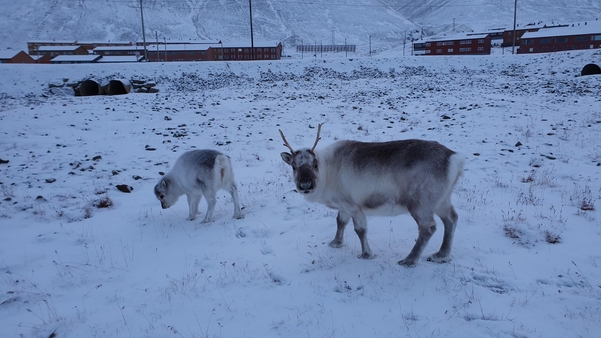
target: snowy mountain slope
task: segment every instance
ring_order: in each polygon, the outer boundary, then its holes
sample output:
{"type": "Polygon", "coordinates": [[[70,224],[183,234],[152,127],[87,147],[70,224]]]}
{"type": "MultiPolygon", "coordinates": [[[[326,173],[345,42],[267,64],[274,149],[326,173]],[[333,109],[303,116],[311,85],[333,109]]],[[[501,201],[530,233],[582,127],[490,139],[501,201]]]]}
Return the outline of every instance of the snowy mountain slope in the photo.
{"type": "MultiPolygon", "coordinates": [[[[415,29],[413,25],[388,7],[375,0],[355,0],[339,1],[335,4],[322,0],[309,3],[254,0],[253,5],[253,27],[255,40],[282,41],[296,35],[308,43],[342,43],[346,37],[348,43],[368,44],[370,35],[381,43],[397,43],[403,37],[405,29],[415,29]]],[[[105,40],[134,41],[141,38],[141,21],[138,0],[83,1],[63,0],[46,1],[29,0],[21,2],[0,1],[5,9],[0,25],[1,31],[5,32],[2,37],[2,47],[22,48],[28,39],[86,40],[105,40]]],[[[220,39],[224,41],[250,41],[250,33],[248,0],[222,0],[218,1],[200,0],[190,1],[168,0],[145,0],[143,4],[147,39],[154,40],[157,35],[159,39],[220,39]]]]}
{"type": "MultiPolygon", "coordinates": [[[[513,27],[514,1],[510,0],[433,0],[429,1],[417,0],[384,0],[384,2],[389,3],[395,10],[420,27],[424,26],[434,30],[452,29],[454,18],[456,27],[460,30],[464,25],[473,30],[479,30],[500,27],[513,27]]],[[[517,23],[521,25],[541,21],[546,22],[567,23],[576,21],[593,20],[598,17],[601,9],[601,2],[594,0],[576,0],[572,1],[554,0],[519,0],[517,4],[517,23]]]]}
{"type": "MultiPolygon", "coordinates": [[[[346,38],[347,43],[360,45],[358,53],[367,53],[371,38],[372,50],[389,49],[402,44],[403,37],[410,37],[422,28],[429,34],[453,30],[453,18],[456,23],[455,30],[468,30],[492,28],[511,24],[513,20],[513,0],[475,0],[471,1],[453,0],[418,1],[372,0],[331,0],[297,1],[255,0],[252,3],[254,36],[256,40],[283,41],[285,46],[293,46],[300,43],[343,43],[346,38]]],[[[19,1],[1,0],[0,5],[3,10],[0,14],[0,49],[11,48],[24,49],[27,40],[91,40],[134,41],[142,38],[139,0],[29,0],[19,1]]],[[[220,39],[224,41],[249,41],[250,35],[248,0],[143,0],[147,39],[170,39],[177,40],[220,39]]],[[[567,22],[593,19],[601,8],[601,4],[593,0],[577,0],[569,2],[557,0],[532,1],[519,1],[518,8],[518,22],[525,23],[535,21],[556,21],[567,22]]]]}

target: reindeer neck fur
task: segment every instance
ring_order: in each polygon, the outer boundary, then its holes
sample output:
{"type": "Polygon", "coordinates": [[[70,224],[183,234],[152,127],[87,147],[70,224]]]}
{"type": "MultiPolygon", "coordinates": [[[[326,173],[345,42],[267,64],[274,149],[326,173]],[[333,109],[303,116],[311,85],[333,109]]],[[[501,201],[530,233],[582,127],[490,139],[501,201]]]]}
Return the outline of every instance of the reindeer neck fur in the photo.
{"type": "Polygon", "coordinates": [[[168,173],[163,176],[162,180],[169,186],[170,191],[174,194],[178,196],[180,196],[186,193],[185,189],[183,189],[183,186],[181,180],[177,175],[173,175],[173,173],[168,173]]]}

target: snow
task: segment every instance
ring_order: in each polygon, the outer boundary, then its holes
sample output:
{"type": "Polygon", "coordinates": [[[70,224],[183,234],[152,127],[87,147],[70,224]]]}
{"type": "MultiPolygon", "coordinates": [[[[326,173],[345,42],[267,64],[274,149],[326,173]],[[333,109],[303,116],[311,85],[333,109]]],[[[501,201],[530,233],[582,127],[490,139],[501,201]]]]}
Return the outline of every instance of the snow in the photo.
{"type": "Polygon", "coordinates": [[[103,57],[99,55],[58,55],[52,59],[52,62],[94,62],[101,59],[103,57]]]}
{"type": "Polygon", "coordinates": [[[140,56],[131,55],[127,56],[101,56],[103,57],[96,62],[103,63],[112,63],[133,62],[138,62],[143,58],[140,56]]]}
{"type": "MultiPolygon", "coordinates": [[[[481,32],[494,28],[513,28],[514,1],[466,0],[322,0],[300,1],[261,0],[252,3],[254,41],[281,42],[285,49],[293,48],[302,41],[306,44],[356,44],[359,55],[370,55],[393,48],[416,39],[443,33],[462,32],[481,32]]],[[[142,37],[140,0],[100,1],[44,0],[0,0],[3,10],[0,14],[0,48],[26,49],[26,42],[30,40],[53,41],[77,40],[86,41],[139,41],[142,37]]],[[[250,44],[249,0],[216,1],[212,0],[153,0],[143,1],[146,41],[165,40],[169,41],[210,40],[236,44],[240,41],[250,44]]],[[[596,20],[601,10],[601,3],[597,0],[519,0],[517,4],[516,16],[518,28],[533,23],[552,25],[596,20]]]]}
{"type": "Polygon", "coordinates": [[[582,25],[578,24],[572,26],[564,27],[559,27],[545,28],[535,32],[525,32],[521,39],[534,38],[548,37],[565,36],[582,35],[593,34],[597,34],[601,35],[601,22],[597,21],[593,21],[586,24],[582,23],[582,25]]]}
{"type": "Polygon", "coordinates": [[[336,54],[320,58],[289,58],[276,62],[138,63],[134,64],[0,65],[0,160],[0,197],[0,326],[3,337],[591,337],[601,330],[601,228],[598,211],[601,194],[601,117],[598,76],[579,77],[582,66],[599,59],[599,51],[574,51],[549,54],[442,57],[399,57],[398,50],[381,57],[349,59],[336,54]],[[279,157],[285,149],[277,129],[282,129],[293,147],[312,146],[318,123],[324,123],[318,148],[340,139],[371,141],[416,138],[435,140],[468,156],[465,174],[455,189],[453,200],[459,220],[450,264],[429,263],[424,258],[438,250],[442,236],[442,223],[414,269],[396,264],[409,252],[418,233],[410,216],[368,218],[368,238],[376,259],[359,260],[360,244],[351,227],[346,232],[346,245],[336,250],[326,245],[335,235],[335,211],[306,201],[294,191],[290,168],[279,157]],[[245,219],[233,219],[233,205],[228,193],[220,191],[213,224],[186,220],[188,209],[185,197],[170,209],[162,210],[152,188],[183,151],[194,149],[216,149],[231,156],[245,219]],[[160,93],[116,96],[77,97],[52,87],[85,79],[142,79],[155,82],[160,93]],[[118,191],[119,183],[135,188],[130,194],[118,191]]]}
{"type": "Polygon", "coordinates": [[[21,52],[20,50],[0,50],[0,59],[11,59],[21,52]]]}

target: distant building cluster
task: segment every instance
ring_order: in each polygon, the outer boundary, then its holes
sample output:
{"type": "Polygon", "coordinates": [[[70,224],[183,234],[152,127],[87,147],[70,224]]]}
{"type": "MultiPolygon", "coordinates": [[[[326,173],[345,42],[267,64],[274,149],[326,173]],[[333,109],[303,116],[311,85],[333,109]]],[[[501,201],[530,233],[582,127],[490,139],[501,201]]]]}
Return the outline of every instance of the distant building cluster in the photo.
{"type": "Polygon", "coordinates": [[[149,61],[156,62],[197,61],[239,61],[262,60],[281,60],[282,48],[281,43],[265,43],[253,44],[253,47],[243,44],[225,44],[220,41],[165,41],[145,45],[140,41],[134,43],[130,42],[67,41],[27,41],[27,51],[10,50],[0,51],[0,63],[53,63],[57,64],[66,63],[70,64],[77,63],[113,63],[149,61]]]}
{"type": "MultiPolygon", "coordinates": [[[[225,44],[220,41],[176,41],[164,40],[145,45],[142,41],[132,42],[62,41],[27,41],[27,51],[8,50],[0,51],[0,63],[103,63],[128,62],[221,61],[280,60],[282,56],[282,43],[262,43],[251,46],[244,44],[225,44]]],[[[531,24],[514,29],[500,28],[485,31],[428,37],[413,42],[413,55],[491,55],[492,46],[496,44],[502,47],[515,46],[518,54],[542,53],[573,50],[596,49],[601,48],[601,23],[598,19],[588,22],[560,25],[541,25],[531,24]]],[[[355,51],[356,45],[297,45],[297,52],[326,52],[355,51]]]]}
{"type": "Polygon", "coordinates": [[[601,48],[601,22],[595,21],[561,25],[528,25],[515,30],[502,28],[482,32],[464,33],[453,35],[435,36],[422,39],[413,42],[414,55],[487,55],[491,53],[491,48],[494,43],[499,43],[501,47],[516,46],[518,54],[541,53],[572,50],[595,49],[601,48]]]}

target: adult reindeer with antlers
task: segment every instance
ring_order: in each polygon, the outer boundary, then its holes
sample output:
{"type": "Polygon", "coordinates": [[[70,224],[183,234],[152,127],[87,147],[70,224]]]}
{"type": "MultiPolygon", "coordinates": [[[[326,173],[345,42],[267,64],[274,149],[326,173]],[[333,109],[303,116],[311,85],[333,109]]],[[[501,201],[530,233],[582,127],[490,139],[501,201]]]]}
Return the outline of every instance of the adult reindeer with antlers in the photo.
{"type": "Polygon", "coordinates": [[[418,224],[418,237],[412,251],[398,264],[411,267],[415,265],[436,229],[435,214],[440,217],[444,225],[444,237],[439,251],[429,257],[428,261],[445,262],[450,260],[451,248],[458,217],[451,203],[451,196],[453,189],[464,170],[465,157],[434,141],[413,139],[384,142],[363,142],[347,140],[339,141],[321,150],[315,150],[320,138],[322,124],[319,124],[315,143],[311,149],[305,148],[295,151],[286,139],[282,131],[279,130],[285,146],[291,151],[281,153],[282,159],[292,167],[294,180],[297,190],[309,201],[321,203],[338,211],[336,236],[328,245],[338,248],[343,245],[344,229],[351,219],[361,244],[362,252],[358,258],[371,259],[373,255],[367,240],[367,215],[394,216],[408,212],[418,224]]]}

